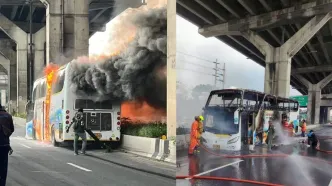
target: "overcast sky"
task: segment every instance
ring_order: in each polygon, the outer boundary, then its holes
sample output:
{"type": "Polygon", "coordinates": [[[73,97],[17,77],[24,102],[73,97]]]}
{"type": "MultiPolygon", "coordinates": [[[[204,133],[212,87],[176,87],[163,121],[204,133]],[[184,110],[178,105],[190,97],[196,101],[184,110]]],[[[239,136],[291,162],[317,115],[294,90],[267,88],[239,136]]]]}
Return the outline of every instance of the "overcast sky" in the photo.
{"type": "MultiPolygon", "coordinates": [[[[206,38],[200,35],[197,27],[179,16],[177,16],[177,69],[177,80],[190,87],[193,87],[200,84],[214,84],[214,71],[213,69],[215,64],[210,62],[216,60],[221,63],[219,66],[221,69],[224,62],[226,65],[225,88],[232,86],[257,90],[262,92],[264,89],[264,68],[227,45],[215,38],[206,38]],[[189,55],[208,60],[208,61],[201,60],[190,56],[189,55]]],[[[109,38],[109,30],[112,29],[112,23],[117,22],[116,18],[109,22],[106,27],[108,29],[104,32],[98,32],[91,37],[89,51],[90,54],[100,54],[106,45],[109,38]]],[[[291,88],[290,95],[302,95],[296,90],[291,88]]],[[[222,89],[221,81],[216,85],[222,89]]]]}
{"type": "MultiPolygon", "coordinates": [[[[264,68],[240,53],[226,44],[215,38],[206,38],[198,33],[198,27],[187,21],[181,17],[177,15],[177,35],[176,33],[177,41],[177,80],[192,87],[199,84],[214,84],[214,76],[204,74],[206,73],[211,74],[215,73],[213,69],[215,64],[188,56],[189,55],[195,56],[212,61],[219,60],[217,61],[226,64],[225,88],[232,86],[257,90],[260,91],[264,91],[264,68]],[[211,68],[202,67],[198,65],[203,65],[211,68]],[[181,69],[188,69],[186,70],[179,70],[181,69]],[[195,65],[191,63],[199,64],[195,65]],[[191,72],[196,71],[198,72],[191,72]]],[[[290,95],[302,95],[296,90],[291,88],[290,95]]],[[[218,87],[222,88],[220,81],[218,87]]]]}

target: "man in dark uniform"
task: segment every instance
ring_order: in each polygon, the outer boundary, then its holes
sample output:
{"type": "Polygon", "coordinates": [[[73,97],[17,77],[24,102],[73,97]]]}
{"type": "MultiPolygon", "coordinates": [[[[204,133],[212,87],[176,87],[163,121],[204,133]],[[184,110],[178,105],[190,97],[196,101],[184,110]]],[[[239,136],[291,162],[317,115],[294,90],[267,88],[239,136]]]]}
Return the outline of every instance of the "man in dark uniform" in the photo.
{"type": "Polygon", "coordinates": [[[318,141],[317,137],[314,132],[313,130],[310,130],[308,134],[307,133],[308,139],[308,145],[311,145],[312,149],[316,149],[317,145],[318,145],[318,141]]]}
{"type": "Polygon", "coordinates": [[[82,144],[82,154],[85,154],[87,142],[85,130],[86,130],[86,126],[84,121],[83,120],[83,110],[84,109],[80,108],[77,113],[76,113],[74,118],[73,119],[71,124],[66,131],[68,133],[71,126],[73,125],[75,135],[74,142],[74,149],[75,155],[78,155],[78,141],[79,137],[81,138],[83,143],[82,144]]]}
{"type": "Polygon", "coordinates": [[[1,105],[0,106],[0,186],[5,186],[6,184],[7,175],[8,167],[8,155],[11,151],[10,142],[9,138],[14,131],[14,128],[12,116],[5,111],[1,105]]]}

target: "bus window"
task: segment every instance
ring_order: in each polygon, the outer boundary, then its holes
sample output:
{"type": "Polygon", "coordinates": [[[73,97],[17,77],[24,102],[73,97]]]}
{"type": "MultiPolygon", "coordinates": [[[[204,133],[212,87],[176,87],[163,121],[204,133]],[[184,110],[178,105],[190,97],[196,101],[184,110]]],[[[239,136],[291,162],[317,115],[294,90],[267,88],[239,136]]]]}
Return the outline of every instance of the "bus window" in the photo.
{"type": "Polygon", "coordinates": [[[52,90],[52,94],[54,94],[60,92],[61,92],[62,88],[63,90],[64,80],[64,71],[60,71],[57,75],[56,81],[53,84],[52,90]]]}
{"type": "Polygon", "coordinates": [[[217,106],[228,107],[236,105],[238,106],[241,102],[241,94],[235,93],[224,93],[222,94],[214,94],[212,95],[210,100],[208,104],[208,106],[217,106]]]}
{"type": "Polygon", "coordinates": [[[100,102],[95,102],[91,100],[80,99],[76,99],[74,108],[76,109],[80,109],[79,108],[92,110],[99,109],[105,109],[109,110],[112,109],[112,100],[108,100],[100,102]]]}
{"type": "Polygon", "coordinates": [[[41,97],[40,94],[40,89],[41,85],[39,84],[38,84],[35,89],[36,89],[36,98],[34,99],[39,99],[41,97]]]}
{"type": "Polygon", "coordinates": [[[112,102],[109,100],[101,102],[100,103],[100,107],[98,108],[103,109],[112,109],[112,102]]]}
{"type": "Polygon", "coordinates": [[[43,82],[40,88],[40,97],[45,97],[46,95],[46,82],[43,82]]]}
{"type": "Polygon", "coordinates": [[[32,99],[33,104],[36,98],[36,93],[37,85],[33,90],[32,99]]]}
{"type": "Polygon", "coordinates": [[[74,108],[77,109],[81,108],[84,109],[86,108],[86,100],[82,99],[77,99],[75,100],[75,104],[74,108]]]}

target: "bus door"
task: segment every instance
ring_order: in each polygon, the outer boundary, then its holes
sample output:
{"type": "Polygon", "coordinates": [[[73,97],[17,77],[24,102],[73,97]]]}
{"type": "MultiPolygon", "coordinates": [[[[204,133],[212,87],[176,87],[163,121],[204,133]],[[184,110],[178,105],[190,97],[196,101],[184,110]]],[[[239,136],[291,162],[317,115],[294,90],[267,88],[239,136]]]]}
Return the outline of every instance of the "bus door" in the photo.
{"type": "Polygon", "coordinates": [[[248,118],[248,112],[245,111],[241,113],[241,141],[243,145],[249,144],[248,143],[248,132],[249,128],[248,125],[249,127],[248,118]]]}

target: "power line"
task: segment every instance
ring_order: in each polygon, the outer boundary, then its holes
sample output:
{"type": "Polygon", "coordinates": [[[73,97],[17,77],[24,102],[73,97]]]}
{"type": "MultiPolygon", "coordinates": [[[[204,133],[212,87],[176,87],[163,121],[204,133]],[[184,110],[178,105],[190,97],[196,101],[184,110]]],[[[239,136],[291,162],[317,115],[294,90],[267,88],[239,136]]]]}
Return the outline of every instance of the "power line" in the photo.
{"type": "Polygon", "coordinates": [[[213,69],[213,67],[209,67],[204,65],[201,65],[196,63],[183,61],[180,61],[176,60],[179,62],[187,63],[191,64],[205,68],[212,69],[213,69]]]}
{"type": "Polygon", "coordinates": [[[198,73],[206,75],[213,76],[213,74],[211,74],[203,72],[193,70],[189,69],[181,68],[175,68],[178,70],[184,70],[198,73]]]}
{"type": "Polygon", "coordinates": [[[212,63],[213,63],[215,62],[207,59],[206,59],[196,56],[189,54],[179,51],[177,51],[178,53],[188,56],[201,60],[212,63]]]}

